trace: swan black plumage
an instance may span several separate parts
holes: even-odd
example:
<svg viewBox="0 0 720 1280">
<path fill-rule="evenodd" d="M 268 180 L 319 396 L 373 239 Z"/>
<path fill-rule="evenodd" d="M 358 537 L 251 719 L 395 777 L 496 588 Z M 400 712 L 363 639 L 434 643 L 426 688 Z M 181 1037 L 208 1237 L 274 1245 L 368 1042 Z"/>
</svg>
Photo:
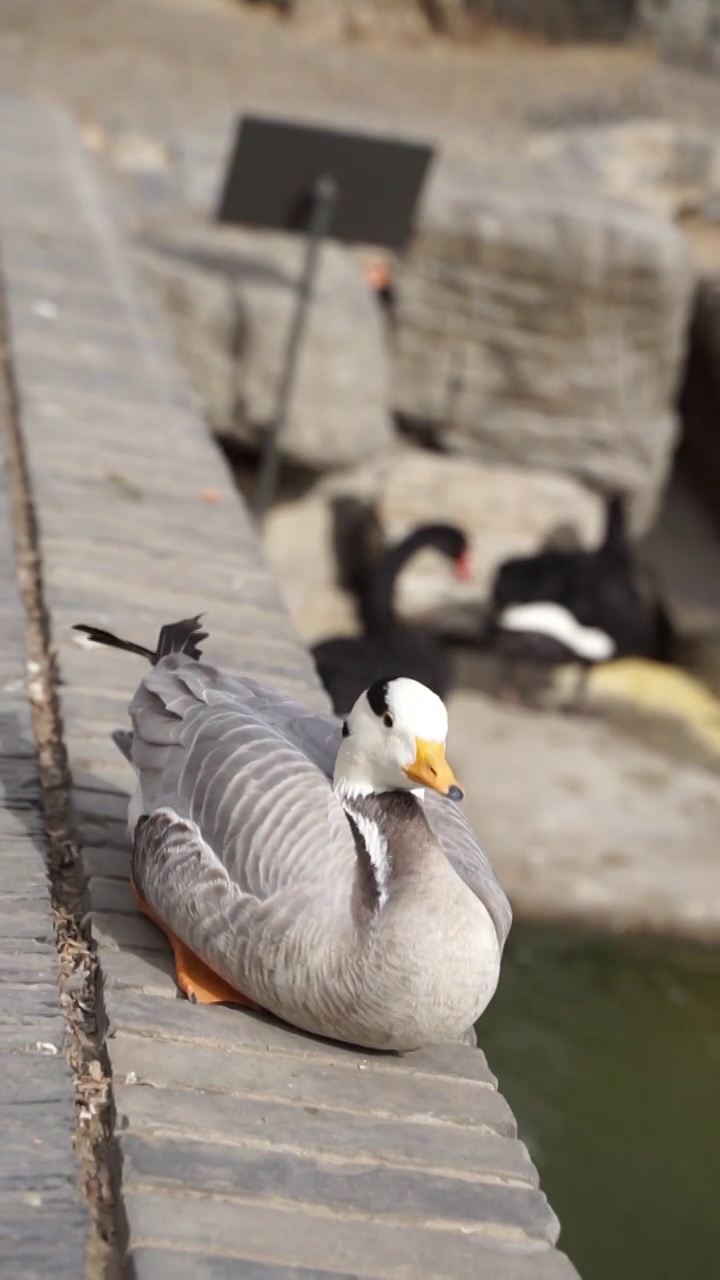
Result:
<svg viewBox="0 0 720 1280">
<path fill-rule="evenodd" d="M 419 681 L 441 697 L 445 697 L 450 681 L 450 663 L 443 645 L 431 632 L 407 625 L 397 618 L 394 608 L 394 589 L 397 576 L 406 563 L 424 547 L 433 547 L 454 562 L 457 577 L 470 577 L 469 550 L 466 534 L 454 526 L 437 524 L 418 527 L 374 562 L 359 564 L 357 555 L 348 583 L 356 599 L 358 616 L 363 628 L 363 635 L 330 638 L 315 645 L 312 653 L 319 676 L 330 696 L 336 713 L 343 716 L 352 707 L 362 691 L 377 680 L 403 676 Z"/>
<path fill-rule="evenodd" d="M 642 593 L 627 532 L 624 502 L 616 495 L 607 500 L 605 533 L 601 544 L 593 551 L 546 548 L 535 554 L 506 561 L 498 569 L 491 593 L 487 642 L 501 655 L 506 665 L 522 662 L 544 665 L 578 664 L 580 677 L 577 697 L 584 693 L 589 670 L 596 664 L 630 656 L 660 659 L 665 658 L 666 635 L 661 611 Z"/>
</svg>

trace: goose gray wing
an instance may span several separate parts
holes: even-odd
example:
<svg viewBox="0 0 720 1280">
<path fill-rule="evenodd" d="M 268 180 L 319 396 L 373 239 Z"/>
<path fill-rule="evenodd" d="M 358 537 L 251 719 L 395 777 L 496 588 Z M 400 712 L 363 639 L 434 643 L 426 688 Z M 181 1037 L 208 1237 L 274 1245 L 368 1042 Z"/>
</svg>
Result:
<svg viewBox="0 0 720 1280">
<path fill-rule="evenodd" d="M 490 861 L 485 853 L 471 824 L 460 806 L 430 791 L 425 792 L 425 812 L 430 825 L 446 856 L 459 875 L 484 904 L 491 918 L 497 934 L 501 955 L 512 923 L 512 910 L 508 899 L 498 880 Z"/>
<path fill-rule="evenodd" d="M 145 675 L 130 706 L 133 729 L 133 755 L 145 814 L 162 809 L 195 826 L 203 851 L 197 854 L 208 873 L 215 858 L 234 893 L 262 905 L 272 897 L 278 910 L 284 896 L 293 895 L 296 908 L 301 895 L 320 894 L 338 910 L 355 868 L 355 847 L 350 827 L 331 787 L 327 765 L 333 758 L 330 744 L 340 731 L 333 717 L 318 715 L 285 696 L 181 655 L 163 659 Z M 170 897 L 178 898 L 164 870 L 162 886 L 146 883 L 150 904 L 165 912 Z M 156 860 L 149 858 L 145 860 L 149 877 Z M 194 881 L 201 886 L 206 877 L 195 874 Z"/>
</svg>

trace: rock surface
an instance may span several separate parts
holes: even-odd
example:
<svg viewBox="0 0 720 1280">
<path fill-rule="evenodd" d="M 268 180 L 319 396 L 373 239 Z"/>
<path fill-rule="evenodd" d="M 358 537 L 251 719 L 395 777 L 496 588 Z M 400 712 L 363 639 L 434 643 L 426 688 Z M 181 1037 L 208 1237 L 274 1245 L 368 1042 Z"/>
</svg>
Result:
<svg viewBox="0 0 720 1280">
<path fill-rule="evenodd" d="M 375 503 L 387 543 L 397 541 L 419 525 L 429 523 L 456 523 L 467 532 L 471 544 L 473 582 L 458 581 L 448 560 L 432 549 L 420 552 L 399 576 L 396 594 L 398 613 L 409 620 L 430 622 L 437 630 L 462 634 L 477 634 L 495 568 L 504 558 L 536 550 L 560 524 L 573 524 L 583 544 L 594 545 L 600 534 L 604 517 L 599 500 L 571 478 L 539 471 L 529 472 L 405 448 L 374 464 L 323 481 L 310 495 L 280 505 L 267 516 L 264 548 L 300 631 L 310 641 L 354 629 L 351 602 L 337 590 L 337 572 L 332 543 L 332 500 L 339 496 L 355 496 Z"/>
<path fill-rule="evenodd" d="M 577 128 L 546 134 L 532 142 L 528 153 L 543 163 L 549 176 L 591 183 L 606 195 L 630 201 L 673 219 L 695 215 L 720 218 L 720 144 L 716 134 L 706 130 L 683 128 L 666 121 L 633 120 L 605 128 Z"/>
<path fill-rule="evenodd" d="M 711 941 L 714 936 L 712 917 L 720 888 L 716 825 L 720 819 L 717 768 L 691 763 L 678 748 L 678 722 L 662 738 L 660 724 L 652 717 L 623 727 L 604 716 L 575 717 L 556 713 L 533 714 L 500 706 L 466 685 L 450 695 L 449 755 L 459 777 L 473 779 L 467 790 L 466 810 L 482 834 L 519 916 L 621 931 L 629 928 Z"/>
<path fill-rule="evenodd" d="M 720 489 L 720 260 L 715 274 L 704 279 L 699 289 L 694 323 L 691 362 L 683 396 L 683 413 L 685 425 L 685 446 L 698 481 L 706 490 L 709 508 L 717 513 L 717 500 Z"/>
<path fill-rule="evenodd" d="M 300 25 L 309 27 L 324 34 L 342 38 L 375 37 L 392 37 L 405 40 L 427 35 L 429 30 L 427 18 L 421 0 L 291 0 L 289 7 L 290 16 Z"/>
<path fill-rule="evenodd" d="M 190 374 L 214 431 L 254 450 L 260 445 L 274 414 L 286 343 L 303 257 L 303 240 L 284 234 L 215 227 L 191 227 L 174 230 L 141 251 L 140 262 L 158 288 L 169 317 L 180 357 Z M 382 316 L 348 251 L 330 241 L 322 247 L 317 286 L 299 359 L 297 379 L 280 452 L 290 460 L 318 470 L 353 465 L 392 444 L 388 356 Z"/>
<path fill-rule="evenodd" d="M 694 66 L 711 72 L 720 69 L 720 0 L 664 0 L 663 4 L 655 0 L 642 0 L 640 8 L 645 28 L 654 35 L 663 56 L 669 60 Z"/>
<path fill-rule="evenodd" d="M 453 38 L 464 38 L 477 29 L 477 25 L 471 21 L 467 0 L 421 0 L 424 9 L 427 13 L 429 22 L 434 31 Z"/>
<path fill-rule="evenodd" d="M 603 490 L 618 488 L 632 498 L 637 525 L 650 523 L 667 474 L 677 432 L 674 402 L 684 351 L 693 281 L 691 258 L 683 237 L 671 224 L 649 213 L 570 185 L 548 184 L 541 172 L 516 165 L 489 169 L 473 200 L 429 205 L 398 285 L 395 384 L 395 406 L 405 418 L 431 432 L 453 451 L 473 453 L 485 460 L 569 472 Z"/>
<path fill-rule="evenodd" d="M 356 629 L 354 604 L 350 596 L 339 590 L 337 584 L 337 572 L 332 543 L 332 517 L 329 497 L 321 485 L 309 494 L 295 500 L 279 502 L 267 512 L 263 527 L 263 549 L 270 569 L 278 583 L 291 616 L 302 637 L 310 644 L 333 635 L 352 635 Z"/>
<path fill-rule="evenodd" d="M 618 41 L 629 37 L 635 30 L 638 0 L 577 0 L 461 0 L 462 6 L 477 23 L 481 32 L 488 24 L 514 29 L 521 32 L 559 42 Z"/>
</svg>

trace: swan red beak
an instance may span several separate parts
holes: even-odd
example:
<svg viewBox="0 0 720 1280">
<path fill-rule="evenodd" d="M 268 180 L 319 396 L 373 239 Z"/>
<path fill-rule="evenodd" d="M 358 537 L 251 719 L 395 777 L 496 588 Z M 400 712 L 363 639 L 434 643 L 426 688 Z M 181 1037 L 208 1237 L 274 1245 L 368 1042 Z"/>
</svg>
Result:
<svg viewBox="0 0 720 1280">
<path fill-rule="evenodd" d="M 462 581 L 471 581 L 473 577 L 470 548 L 466 548 L 457 558 L 455 562 L 455 574 L 458 579 Z"/>
</svg>

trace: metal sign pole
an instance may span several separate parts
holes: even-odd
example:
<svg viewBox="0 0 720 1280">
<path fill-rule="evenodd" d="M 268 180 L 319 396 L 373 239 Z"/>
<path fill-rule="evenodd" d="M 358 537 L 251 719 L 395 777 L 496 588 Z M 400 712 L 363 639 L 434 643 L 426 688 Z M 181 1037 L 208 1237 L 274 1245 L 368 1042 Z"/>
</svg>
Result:
<svg viewBox="0 0 720 1280">
<path fill-rule="evenodd" d="M 297 371 L 298 359 L 305 330 L 317 272 L 320 246 L 330 229 L 337 201 L 338 189 L 333 177 L 323 176 L 315 181 L 312 191 L 312 204 L 308 226 L 305 259 L 296 304 L 289 331 L 284 362 L 279 385 L 275 412 L 263 450 L 254 506 L 255 516 L 261 522 L 273 499 L 277 483 L 279 464 L 279 443 L 286 421 Z"/>
</svg>

